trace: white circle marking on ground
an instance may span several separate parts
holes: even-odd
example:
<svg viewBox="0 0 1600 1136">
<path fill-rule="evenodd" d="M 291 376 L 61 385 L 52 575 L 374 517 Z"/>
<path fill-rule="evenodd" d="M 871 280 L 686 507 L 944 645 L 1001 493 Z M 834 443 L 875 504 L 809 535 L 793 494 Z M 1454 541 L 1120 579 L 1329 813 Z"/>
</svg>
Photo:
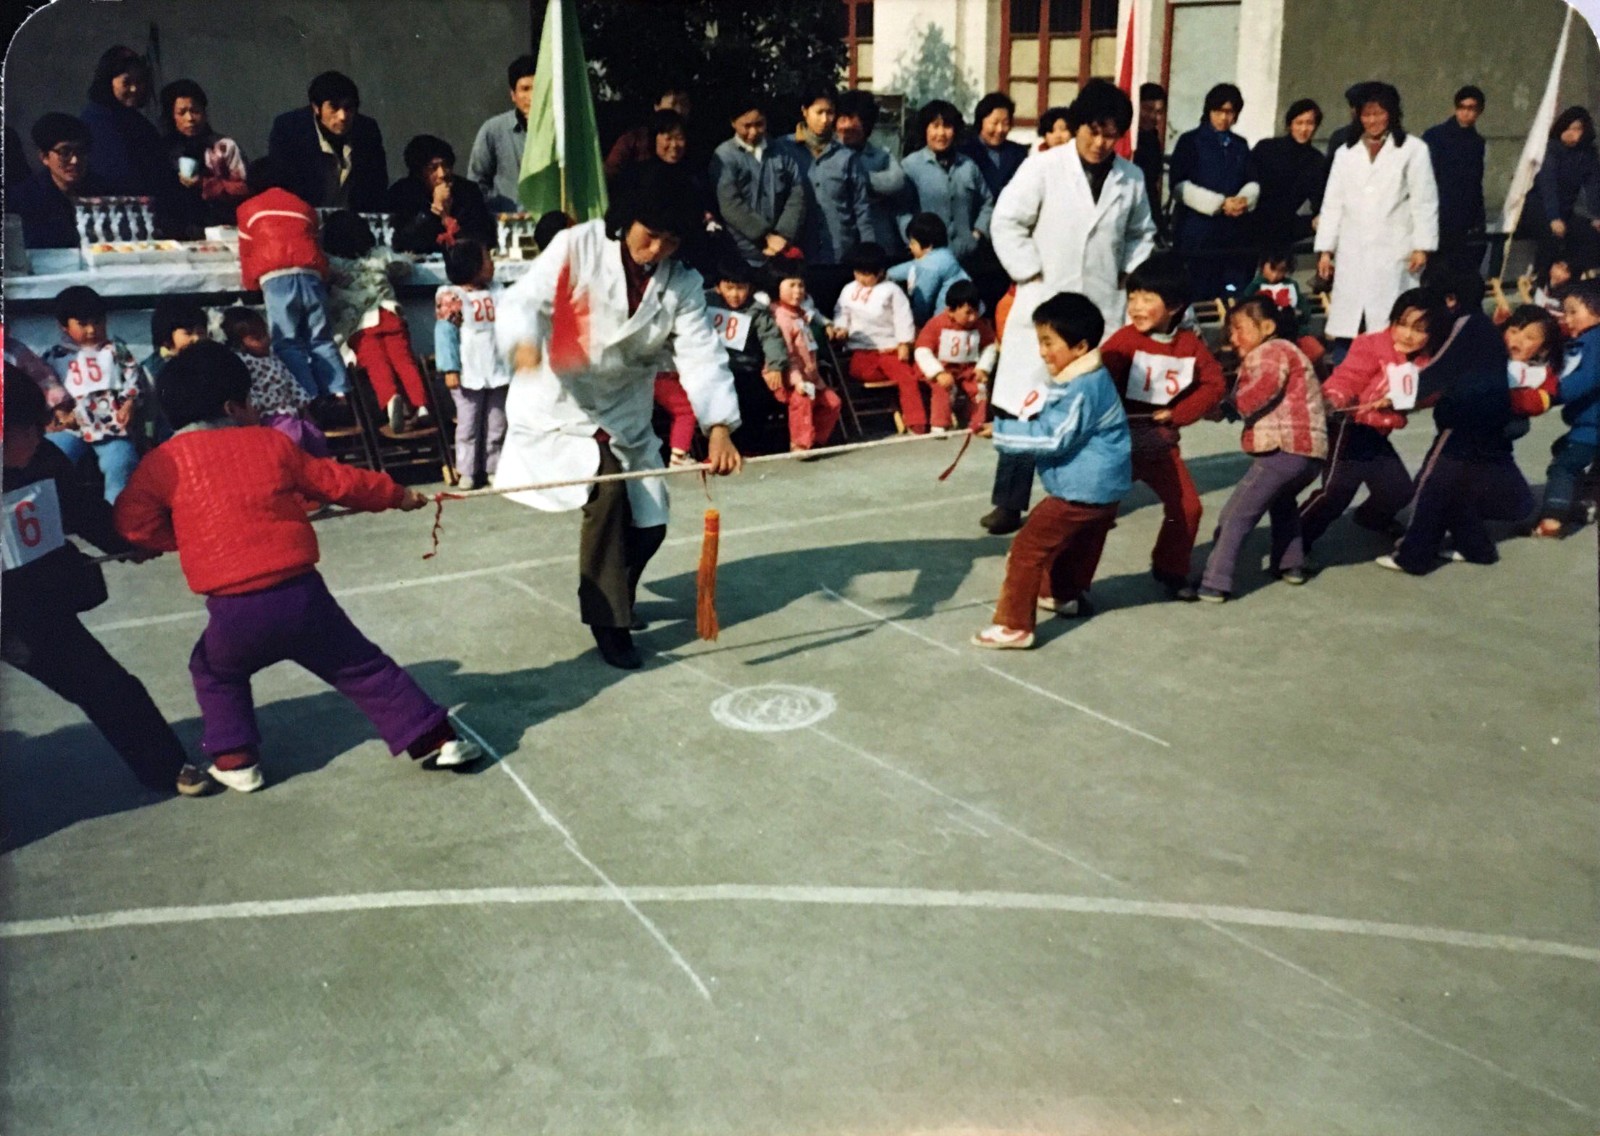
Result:
<svg viewBox="0 0 1600 1136">
<path fill-rule="evenodd" d="M 812 688 L 782 684 L 766 684 L 732 691 L 717 698 L 711 705 L 711 714 L 717 722 L 732 729 L 750 732 L 783 732 L 806 728 L 829 717 L 837 707 L 833 694 Z"/>
</svg>

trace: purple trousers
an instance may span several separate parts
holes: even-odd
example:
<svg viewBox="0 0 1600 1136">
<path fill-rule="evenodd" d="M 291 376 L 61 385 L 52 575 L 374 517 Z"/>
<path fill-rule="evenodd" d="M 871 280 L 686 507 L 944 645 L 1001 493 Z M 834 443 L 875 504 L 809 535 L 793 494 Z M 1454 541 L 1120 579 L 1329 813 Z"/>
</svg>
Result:
<svg viewBox="0 0 1600 1136">
<path fill-rule="evenodd" d="M 208 597 L 206 603 L 210 619 L 191 656 L 190 669 L 203 720 L 202 750 L 211 756 L 260 745 L 255 714 L 250 679 L 257 672 L 280 661 L 293 661 L 334 687 L 366 715 L 394 755 L 442 725 L 448 712 L 426 695 L 405 670 L 362 635 L 329 592 L 320 574 L 312 571 L 281 584 L 245 595 Z"/>
<path fill-rule="evenodd" d="M 1305 559 L 1297 497 L 1317 476 L 1325 463 L 1318 459 L 1276 451 L 1256 457 L 1223 508 L 1201 582 L 1202 586 L 1232 593 L 1236 561 L 1244 541 L 1264 515 L 1270 515 L 1271 533 L 1270 567 L 1274 571 L 1303 567 Z"/>
<path fill-rule="evenodd" d="M 1486 527 L 1486 521 L 1517 522 L 1531 515 L 1536 503 L 1531 490 L 1510 452 L 1491 459 L 1466 461 L 1442 453 L 1451 431 L 1447 430 L 1438 436 L 1419 476 L 1411 521 L 1393 553 L 1395 561 L 1408 573 L 1421 575 L 1438 566 L 1438 554 L 1447 533 L 1451 536 L 1456 551 L 1473 564 L 1493 564 L 1499 559 L 1495 544 Z"/>
</svg>

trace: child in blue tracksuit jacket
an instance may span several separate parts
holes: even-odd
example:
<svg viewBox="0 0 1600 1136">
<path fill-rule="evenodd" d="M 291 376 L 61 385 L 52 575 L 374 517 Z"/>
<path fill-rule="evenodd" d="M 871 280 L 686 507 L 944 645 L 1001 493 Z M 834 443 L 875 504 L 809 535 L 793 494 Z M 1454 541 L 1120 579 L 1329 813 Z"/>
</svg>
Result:
<svg viewBox="0 0 1600 1136">
<path fill-rule="evenodd" d="M 1005 579 L 991 625 L 972 638 L 977 647 L 1019 650 L 1033 646 L 1037 606 L 1067 617 L 1089 614 L 1087 593 L 1120 502 L 1131 486 L 1131 437 L 1118 390 L 1095 348 L 1104 333 L 1103 317 L 1094 302 L 1077 293 L 1060 293 L 1040 305 L 1033 314 L 1039 352 L 1053 378 L 1037 416 L 996 422 L 995 444 L 1000 451 L 1031 456 L 1048 495 L 1031 513 L 1010 548 Z"/>
<path fill-rule="evenodd" d="M 946 298 L 951 284 L 971 279 L 948 247 L 948 235 L 945 223 L 936 213 L 919 213 L 907 225 L 906 236 L 913 259 L 889 268 L 888 280 L 901 285 L 908 291 L 915 323 L 919 328 L 946 308 Z"/>
<path fill-rule="evenodd" d="M 1562 417 L 1571 429 L 1553 444 L 1541 517 L 1535 535 L 1559 537 L 1566 522 L 1574 518 L 1574 508 L 1583 476 L 1594 464 L 1600 449 L 1600 280 L 1590 279 L 1573 283 L 1563 300 L 1564 321 L 1569 338 L 1565 365 L 1553 402 L 1562 407 Z"/>
</svg>

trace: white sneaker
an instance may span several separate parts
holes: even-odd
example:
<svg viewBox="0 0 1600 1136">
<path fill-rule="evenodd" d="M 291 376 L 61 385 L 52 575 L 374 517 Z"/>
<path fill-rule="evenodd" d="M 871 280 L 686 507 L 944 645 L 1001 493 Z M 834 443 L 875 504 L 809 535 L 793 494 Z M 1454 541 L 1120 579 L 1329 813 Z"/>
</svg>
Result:
<svg viewBox="0 0 1600 1136">
<path fill-rule="evenodd" d="M 444 743 L 438 752 L 421 760 L 425 768 L 447 768 L 468 765 L 483 758 L 483 750 L 475 743 L 466 739 L 454 739 Z"/>
<path fill-rule="evenodd" d="M 1450 550 L 1442 549 L 1438 551 L 1438 558 L 1443 561 L 1460 563 L 1466 562 L 1466 558 L 1459 550 L 1449 549 Z"/>
<path fill-rule="evenodd" d="M 241 792 L 254 792 L 264 786 L 264 780 L 259 763 L 237 769 L 225 770 L 212 765 L 208 771 L 212 779 L 228 788 Z"/>
<path fill-rule="evenodd" d="M 995 624 L 974 635 L 970 641 L 972 645 L 992 649 L 1028 649 L 1034 645 L 1035 637 L 1034 632 L 1011 629 Z"/>
<path fill-rule="evenodd" d="M 1374 559 L 1374 563 L 1383 568 L 1394 571 L 1404 571 L 1392 555 L 1385 554 Z"/>
<path fill-rule="evenodd" d="M 460 475 L 457 480 L 456 489 L 463 491 L 469 491 L 474 490 L 477 486 L 474 478 L 467 475 Z"/>
<path fill-rule="evenodd" d="M 931 434 L 941 435 L 949 433 L 949 428 L 942 426 L 931 426 L 930 429 Z"/>
</svg>

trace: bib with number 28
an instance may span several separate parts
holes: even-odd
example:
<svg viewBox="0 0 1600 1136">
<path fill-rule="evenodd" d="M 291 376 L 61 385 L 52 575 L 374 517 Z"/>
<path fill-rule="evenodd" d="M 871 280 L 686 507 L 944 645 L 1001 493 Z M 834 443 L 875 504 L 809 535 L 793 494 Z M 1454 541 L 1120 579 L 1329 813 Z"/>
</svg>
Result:
<svg viewBox="0 0 1600 1136">
<path fill-rule="evenodd" d="M 1388 382 L 1388 397 L 1394 409 L 1403 411 L 1414 409 L 1416 402 L 1419 379 L 1419 369 L 1413 362 L 1385 364 L 1385 372 Z"/>
<path fill-rule="evenodd" d="M 1129 400 L 1162 406 L 1168 405 L 1183 391 L 1189 388 L 1194 380 L 1195 359 L 1191 357 L 1180 357 L 1137 351 L 1132 358 L 1126 394 Z"/>
<path fill-rule="evenodd" d="M 734 311 L 710 306 L 707 310 L 713 330 L 724 347 L 731 351 L 742 352 L 746 350 L 754 315 L 753 310 Z"/>
<path fill-rule="evenodd" d="M 0 557 L 6 570 L 22 567 L 60 548 L 66 542 L 55 480 L 45 479 L 6 493 L 3 498 L 4 528 L 0 535 Z"/>
</svg>

